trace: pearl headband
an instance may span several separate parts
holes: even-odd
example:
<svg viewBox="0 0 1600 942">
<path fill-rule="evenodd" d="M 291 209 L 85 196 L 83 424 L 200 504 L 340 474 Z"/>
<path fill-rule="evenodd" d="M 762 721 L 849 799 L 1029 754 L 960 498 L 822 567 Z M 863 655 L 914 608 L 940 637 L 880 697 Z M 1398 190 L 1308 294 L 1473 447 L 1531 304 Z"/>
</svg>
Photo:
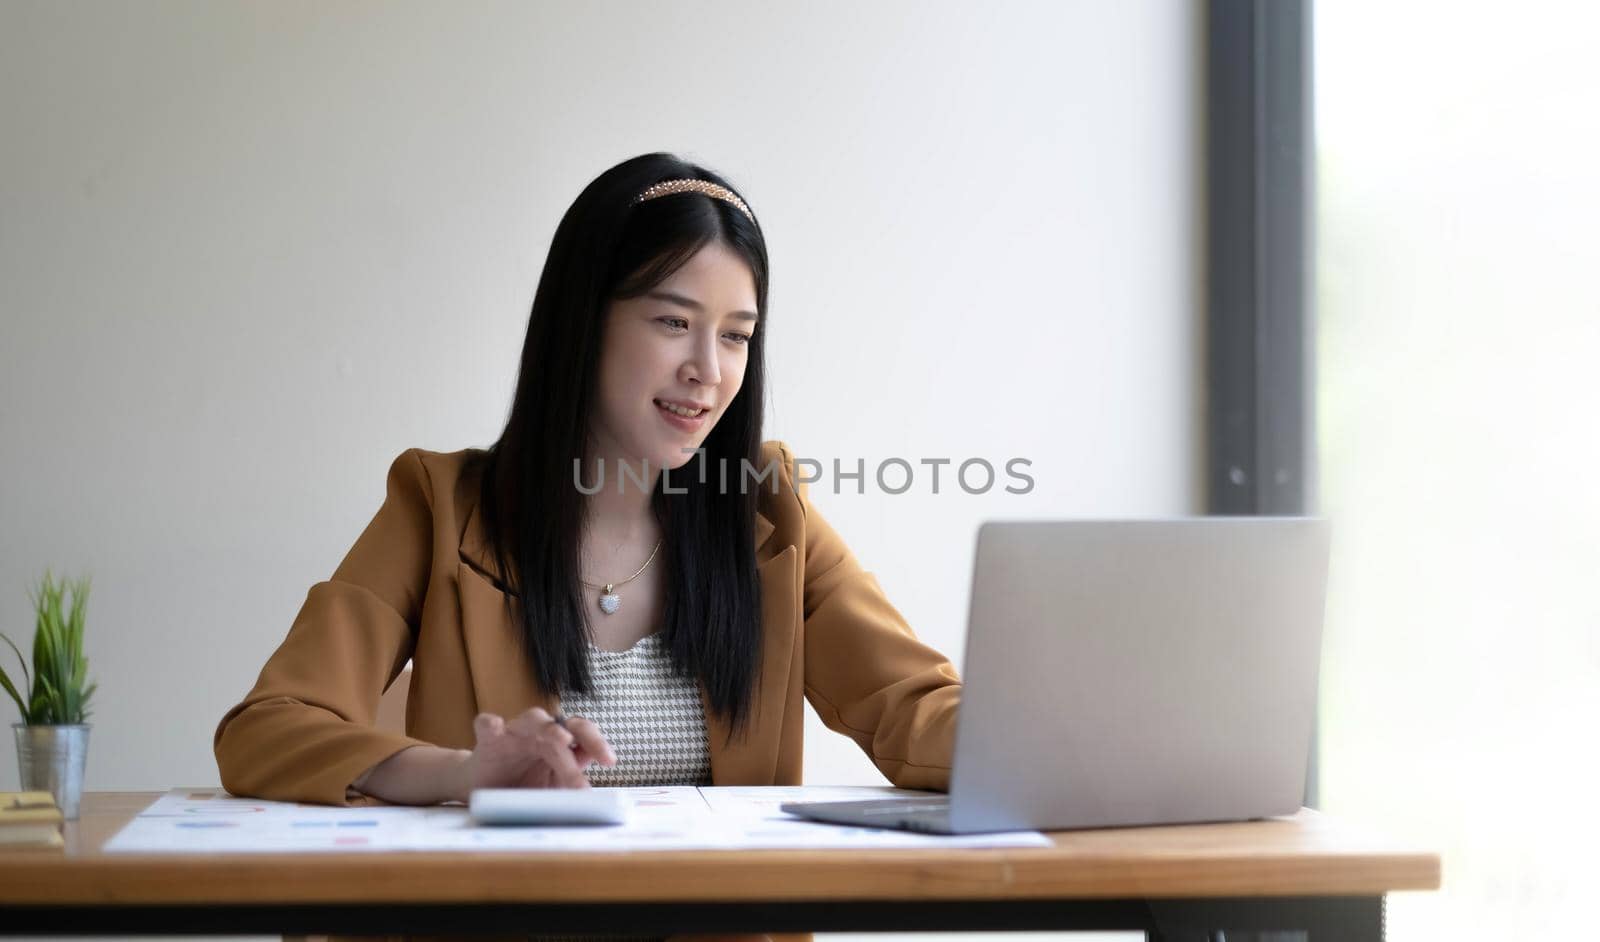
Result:
<svg viewBox="0 0 1600 942">
<path fill-rule="evenodd" d="M 646 189 L 635 199 L 635 203 L 641 202 L 663 196 L 686 192 L 698 192 L 708 196 L 726 201 L 736 207 L 753 223 L 755 222 L 753 215 L 745 202 L 731 190 L 716 184 L 696 179 L 676 179 L 661 182 L 653 185 Z"/>
</svg>

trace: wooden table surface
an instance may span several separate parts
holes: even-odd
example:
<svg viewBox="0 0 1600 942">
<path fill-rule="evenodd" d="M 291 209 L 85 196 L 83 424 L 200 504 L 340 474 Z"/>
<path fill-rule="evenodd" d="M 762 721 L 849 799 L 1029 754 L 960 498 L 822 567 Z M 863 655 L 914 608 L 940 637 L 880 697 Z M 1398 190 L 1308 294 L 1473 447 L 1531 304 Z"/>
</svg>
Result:
<svg viewBox="0 0 1600 942">
<path fill-rule="evenodd" d="M 785 900 L 1052 899 L 1381 896 L 1389 891 L 1438 889 L 1441 869 L 1437 855 L 1404 847 L 1308 809 L 1288 818 L 1249 822 L 1050 833 L 1051 848 L 838 851 L 818 850 L 717 851 L 586 854 L 535 852 L 107 855 L 101 846 L 161 792 L 85 793 L 80 820 L 67 824 L 65 851 L 0 851 L 0 905 L 125 904 L 507 903 Z"/>
</svg>

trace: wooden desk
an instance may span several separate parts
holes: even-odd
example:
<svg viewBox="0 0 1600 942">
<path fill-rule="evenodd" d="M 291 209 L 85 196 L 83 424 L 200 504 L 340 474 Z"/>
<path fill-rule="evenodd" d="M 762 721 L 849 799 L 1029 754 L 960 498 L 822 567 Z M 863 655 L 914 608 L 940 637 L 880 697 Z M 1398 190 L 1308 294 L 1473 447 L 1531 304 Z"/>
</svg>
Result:
<svg viewBox="0 0 1600 942">
<path fill-rule="evenodd" d="M 134 856 L 101 854 L 102 843 L 157 797 L 153 793 L 86 793 L 80 820 L 68 825 L 66 851 L 0 851 L 0 933 L 450 933 L 504 931 L 675 932 L 1038 929 L 1143 929 L 1156 938 L 1179 939 L 1207 930 L 1308 930 L 1311 939 L 1381 940 L 1385 892 L 1439 887 L 1438 855 L 1405 850 L 1314 812 L 1258 822 L 1053 833 L 1053 848 L 928 851 L 724 851 L 633 854 L 449 853 Z"/>
</svg>

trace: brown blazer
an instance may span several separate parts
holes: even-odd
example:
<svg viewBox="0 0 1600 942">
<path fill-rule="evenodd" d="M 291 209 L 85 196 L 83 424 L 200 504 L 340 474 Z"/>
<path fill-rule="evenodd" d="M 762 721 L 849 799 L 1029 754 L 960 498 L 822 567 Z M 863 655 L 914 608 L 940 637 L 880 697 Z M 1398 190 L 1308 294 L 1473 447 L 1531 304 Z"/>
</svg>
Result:
<svg viewBox="0 0 1600 942">
<path fill-rule="evenodd" d="M 530 675 L 477 511 L 477 475 L 462 472 L 470 451 L 438 453 L 412 449 L 400 455 L 389 470 L 385 502 L 329 580 L 313 585 L 286 638 L 264 667 L 253 689 L 221 719 L 213 741 L 222 783 L 233 794 L 341 805 L 371 801 L 348 787 L 365 770 L 408 746 L 426 744 L 465 749 L 474 746 L 473 719 L 479 711 L 511 716 L 537 705 L 554 712 L 558 695 L 540 688 Z M 764 483 L 753 536 L 763 596 L 764 647 L 753 720 L 745 734 L 729 742 L 727 724 L 707 707 L 713 785 L 793 785 L 801 782 L 803 695 L 828 727 L 855 740 L 890 781 L 903 787 L 947 790 L 961 683 L 950 661 L 920 641 L 842 540 L 809 503 L 805 485 L 794 487 L 792 458 L 783 443 L 767 442 L 761 460 L 781 462 L 777 493 Z M 413 665 L 404 736 L 374 728 L 379 699 L 410 659 Z"/>
</svg>

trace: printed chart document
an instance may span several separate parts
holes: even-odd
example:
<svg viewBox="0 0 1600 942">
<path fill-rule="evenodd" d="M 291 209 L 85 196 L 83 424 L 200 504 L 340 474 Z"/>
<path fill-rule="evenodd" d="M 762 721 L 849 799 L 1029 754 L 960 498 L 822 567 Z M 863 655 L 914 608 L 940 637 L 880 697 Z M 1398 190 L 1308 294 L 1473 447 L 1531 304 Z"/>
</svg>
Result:
<svg viewBox="0 0 1600 942">
<path fill-rule="evenodd" d="M 1037 831 L 941 837 L 905 831 L 838 826 L 806 821 L 778 810 L 785 801 L 848 801 L 931 794 L 889 787 L 680 787 L 619 787 L 632 804 L 629 822 L 619 826 L 475 826 L 463 805 L 419 807 L 385 806 L 350 808 L 239 798 L 219 789 L 174 789 L 156 800 L 104 845 L 106 853 L 229 853 L 494 850 L 583 852 L 600 851 L 898 848 L 917 849 L 968 847 L 1048 847 L 1052 842 Z"/>
</svg>

